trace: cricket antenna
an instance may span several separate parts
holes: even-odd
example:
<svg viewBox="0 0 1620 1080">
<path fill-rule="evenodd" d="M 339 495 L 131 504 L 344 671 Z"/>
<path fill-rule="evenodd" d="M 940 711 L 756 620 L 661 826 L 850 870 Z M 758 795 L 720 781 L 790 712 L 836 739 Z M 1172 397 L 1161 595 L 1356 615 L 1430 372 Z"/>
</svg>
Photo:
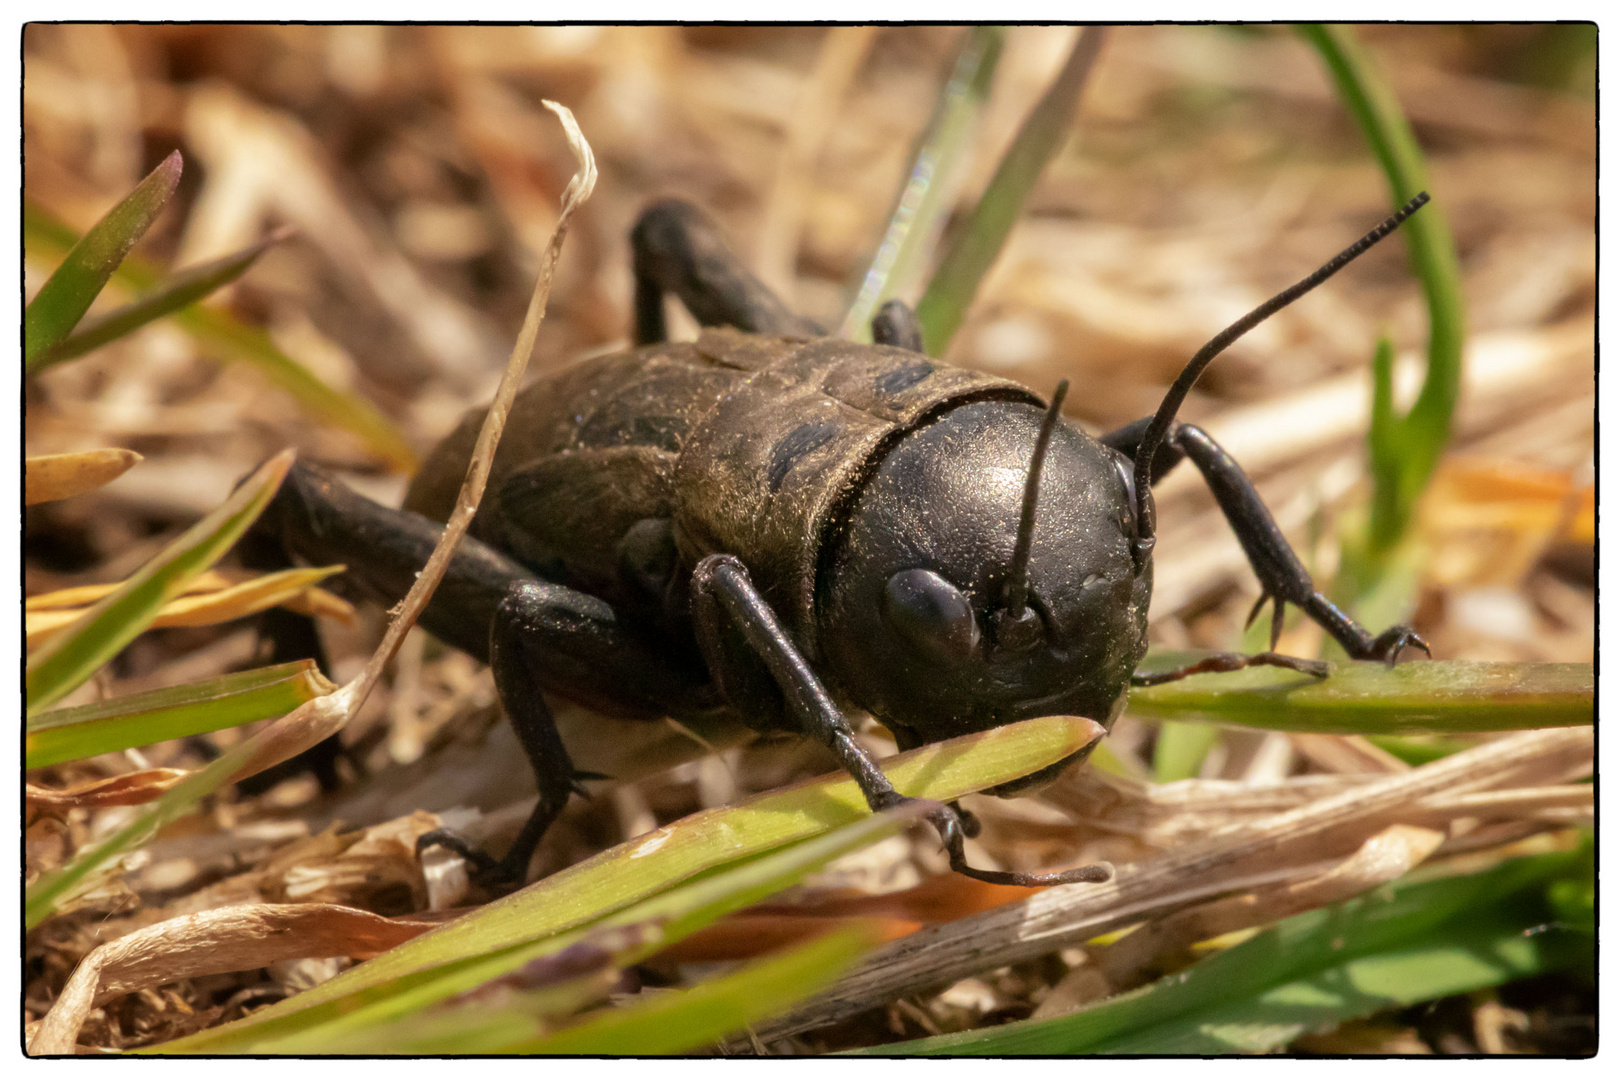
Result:
<svg viewBox="0 0 1620 1080">
<path fill-rule="evenodd" d="M 1041 473 L 1052 434 L 1057 424 L 1069 384 L 1065 378 L 1057 385 L 1039 431 L 1026 480 L 1014 550 L 1003 591 L 1003 607 L 998 626 L 997 640 L 1000 644 L 1016 648 L 1027 641 L 1038 620 L 1033 618 L 1027 607 L 1028 590 L 1027 577 Z"/>
<path fill-rule="evenodd" d="M 1134 459 L 1135 506 L 1138 536 L 1133 546 L 1133 555 L 1139 573 L 1154 543 L 1155 520 L 1150 488 L 1152 461 L 1169 432 L 1179 408 L 1199 376 L 1218 355 L 1251 329 L 1327 280 L 1387 235 L 1431 199 L 1426 192 L 1421 192 L 1390 217 L 1306 278 L 1269 299 L 1216 335 L 1190 360 L 1168 391 L 1137 447 Z"/>
</svg>

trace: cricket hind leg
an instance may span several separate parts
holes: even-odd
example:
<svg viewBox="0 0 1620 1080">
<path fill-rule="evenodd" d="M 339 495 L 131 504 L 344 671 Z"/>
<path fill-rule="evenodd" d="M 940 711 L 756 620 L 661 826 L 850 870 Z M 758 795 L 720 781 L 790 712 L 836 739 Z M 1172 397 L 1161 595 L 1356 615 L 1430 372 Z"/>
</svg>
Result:
<svg viewBox="0 0 1620 1080">
<path fill-rule="evenodd" d="M 1294 604 L 1320 625 L 1355 659 L 1394 663 L 1403 648 L 1412 647 L 1429 654 L 1428 644 L 1408 626 L 1396 625 L 1374 636 L 1315 589 L 1311 576 L 1299 560 L 1241 466 L 1203 430 L 1189 423 L 1176 426 L 1152 463 L 1151 476 L 1154 484 L 1184 458 L 1190 459 L 1199 470 L 1238 539 L 1260 583 L 1261 595 L 1248 617 L 1251 623 L 1268 601 L 1274 605 L 1271 633 L 1271 650 L 1252 661 L 1317 674 L 1313 662 L 1278 656 L 1274 651 L 1280 636 L 1285 605 Z M 1104 436 L 1101 441 L 1131 458 L 1148 421 L 1139 421 Z M 1229 670 L 1233 668 L 1206 667 L 1199 670 Z"/>
<path fill-rule="evenodd" d="M 680 199 L 663 199 L 644 209 L 631 233 L 635 299 L 635 340 L 638 345 L 654 344 L 668 339 L 662 299 L 667 294 L 677 296 L 702 326 L 723 325 L 754 333 L 819 336 L 825 331 L 811 321 L 793 314 L 776 294 L 747 269 L 728 248 L 714 223 L 697 208 Z"/>
<path fill-rule="evenodd" d="M 390 607 L 406 595 L 442 535 L 444 525 L 412 512 L 388 508 L 356 493 L 319 467 L 296 462 L 253 530 L 270 535 L 305 562 L 316 565 L 343 563 L 347 568 L 346 578 L 371 599 Z M 463 537 L 440 585 L 419 621 L 433 635 L 483 661 L 488 661 L 489 631 L 496 609 L 514 584 L 535 577 L 532 570 L 470 536 Z"/>
<path fill-rule="evenodd" d="M 253 569 L 276 570 L 293 565 L 294 556 L 311 565 L 345 564 L 345 579 L 367 597 L 390 606 L 404 597 L 437 541 L 443 526 L 415 514 L 392 510 L 355 493 L 320 467 L 297 461 L 274 496 L 237 547 L 244 564 Z M 468 537 L 462 542 L 443 583 L 421 619 L 424 628 L 482 660 L 487 658 L 488 630 L 495 607 L 512 582 L 528 575 L 524 568 Z M 241 781 L 238 788 L 250 795 L 261 793 L 283 780 L 308 770 L 327 793 L 342 786 L 336 763 L 347 755 L 336 733 L 285 762 Z M 312 618 L 280 609 L 271 609 L 260 617 L 260 637 L 272 642 L 271 664 L 311 657 L 325 673 L 331 671 Z M 357 772 L 361 764 L 350 759 Z"/>
<path fill-rule="evenodd" d="M 871 333 L 875 344 L 892 346 L 918 353 L 925 353 L 921 325 L 914 309 L 898 299 L 891 299 L 882 305 L 871 320 Z"/>
<path fill-rule="evenodd" d="M 313 660 L 318 670 L 330 677 L 332 669 L 313 617 L 274 606 L 256 617 L 259 640 L 270 644 L 270 655 L 257 657 L 260 662 L 275 665 L 306 659 Z M 349 755 L 342 743 L 340 734 L 333 734 L 289 759 L 237 782 L 238 791 L 250 796 L 261 794 L 285 780 L 307 772 L 315 777 L 323 793 L 332 794 L 344 783 L 337 767 L 340 760 L 347 760 L 357 772 L 363 771 L 361 763 Z M 293 566 L 292 558 L 277 537 L 249 531 L 237 545 L 237 555 L 245 569 L 272 573 Z"/>
</svg>

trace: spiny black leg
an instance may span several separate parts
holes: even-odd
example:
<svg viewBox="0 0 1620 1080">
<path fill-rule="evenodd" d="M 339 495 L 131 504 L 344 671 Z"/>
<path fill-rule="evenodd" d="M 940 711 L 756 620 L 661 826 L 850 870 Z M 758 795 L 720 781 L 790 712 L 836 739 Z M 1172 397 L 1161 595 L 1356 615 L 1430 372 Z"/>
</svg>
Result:
<svg viewBox="0 0 1620 1080">
<path fill-rule="evenodd" d="M 1175 430 L 1170 441 L 1199 468 L 1245 552 L 1262 588 L 1262 602 L 1268 598 L 1276 604 L 1272 632 L 1273 648 L 1280 634 L 1283 604 L 1294 603 L 1331 634 L 1352 659 L 1378 660 L 1393 664 L 1402 648 L 1410 645 L 1429 653 L 1427 643 L 1408 627 L 1394 626 L 1376 638 L 1316 591 L 1310 575 L 1291 548 L 1241 466 L 1202 430 L 1186 423 Z M 1261 609 L 1257 603 L 1250 619 Z"/>
<path fill-rule="evenodd" d="M 702 672 L 682 669 L 648 647 L 624 625 L 612 607 L 597 597 L 551 583 L 530 581 L 515 584 L 498 606 L 489 635 L 490 661 L 499 697 L 535 774 L 540 798 L 516 841 L 499 862 L 448 830 L 436 830 L 418 839 L 418 851 L 437 843 L 473 861 L 481 878 L 491 883 L 521 881 L 539 841 L 574 792 L 585 794 L 578 781 L 590 777 L 574 768 L 541 692 L 552 689 L 610 715 L 651 718 L 701 708 Z"/>
<path fill-rule="evenodd" d="M 1271 652 L 1256 654 L 1222 653 L 1210 654 L 1191 664 L 1168 671 L 1132 674 L 1131 682 L 1132 687 L 1144 687 L 1160 685 L 1180 680 L 1195 674 L 1234 671 L 1253 666 L 1272 666 L 1296 671 L 1316 677 L 1325 677 L 1331 672 L 1331 665 L 1324 661 L 1304 659 Z"/>
<path fill-rule="evenodd" d="M 726 325 L 754 333 L 818 336 L 824 332 L 813 323 L 793 314 L 767 286 L 752 274 L 728 249 L 714 224 L 699 209 L 679 199 L 665 199 L 654 203 L 643 212 L 631 233 L 635 286 L 635 336 L 637 345 L 653 344 L 667 339 L 662 297 L 667 293 L 677 296 L 702 326 Z"/>
<path fill-rule="evenodd" d="M 799 732 L 827 746 L 856 780 L 872 809 L 880 810 L 896 804 L 901 798 L 868 753 L 856 741 L 851 727 L 782 626 L 767 602 L 755 589 L 743 564 L 730 555 L 711 555 L 698 562 L 691 581 L 694 626 L 706 660 L 722 689 L 727 685 L 722 618 L 740 628 L 751 650 L 763 661 L 785 697 L 790 720 L 798 724 Z"/>
<path fill-rule="evenodd" d="M 741 628 L 750 648 L 761 658 L 782 690 L 791 719 L 799 725 L 800 732 L 826 745 L 857 783 L 874 812 L 908 801 L 896 791 L 868 753 L 856 742 L 851 726 L 831 699 L 763 597 L 755 589 L 744 565 L 733 556 L 716 554 L 699 561 L 692 578 L 693 618 L 699 641 L 719 685 L 726 686 L 723 668 L 728 661 L 723 641 L 724 619 Z M 964 827 L 951 807 L 940 803 L 926 815 L 943 840 L 953 869 L 967 876 L 994 883 L 1034 886 L 1109 880 L 1112 871 L 1105 867 L 1084 867 L 1055 874 L 1033 874 L 979 870 L 968 865 L 963 852 Z"/>
<path fill-rule="evenodd" d="M 892 299 L 882 305 L 872 319 L 871 330 L 874 343 L 901 348 L 920 353 L 924 352 L 921 327 L 914 310 L 898 299 Z"/>
</svg>

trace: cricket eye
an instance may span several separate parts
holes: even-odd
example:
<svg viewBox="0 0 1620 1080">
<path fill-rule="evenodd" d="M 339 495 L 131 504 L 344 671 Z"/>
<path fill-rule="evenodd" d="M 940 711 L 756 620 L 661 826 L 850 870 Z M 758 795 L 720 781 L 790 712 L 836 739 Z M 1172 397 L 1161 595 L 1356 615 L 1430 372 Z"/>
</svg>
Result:
<svg viewBox="0 0 1620 1080">
<path fill-rule="evenodd" d="M 923 569 L 911 569 L 895 573 L 886 584 L 882 604 L 883 618 L 898 634 L 925 651 L 941 659 L 964 660 L 973 654 L 980 640 L 980 633 L 970 601 L 960 590 L 935 572 Z"/>
</svg>

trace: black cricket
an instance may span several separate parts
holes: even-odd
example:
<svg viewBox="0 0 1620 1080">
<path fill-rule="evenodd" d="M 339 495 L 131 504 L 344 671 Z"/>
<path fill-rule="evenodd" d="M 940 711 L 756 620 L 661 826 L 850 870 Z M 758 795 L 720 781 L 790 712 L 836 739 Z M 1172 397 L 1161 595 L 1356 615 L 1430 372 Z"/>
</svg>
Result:
<svg viewBox="0 0 1620 1080">
<path fill-rule="evenodd" d="M 1146 649 L 1155 519 L 1151 485 L 1185 457 L 1201 471 L 1244 549 L 1262 587 L 1250 620 L 1271 600 L 1275 651 L 1285 604 L 1297 605 L 1357 659 L 1394 662 L 1403 647 L 1429 648 L 1405 625 L 1373 636 L 1319 593 L 1240 466 L 1203 431 L 1174 417 L 1200 371 L 1240 335 L 1337 272 L 1428 201 L 1424 193 L 1323 267 L 1223 331 L 1191 360 L 1154 415 L 1096 439 L 1061 420 L 1062 383 L 1049 403 L 1013 382 L 941 364 L 922 354 L 915 314 L 893 301 L 873 320 L 874 346 L 831 339 L 787 307 L 734 258 L 703 214 L 680 200 L 655 202 L 633 228 L 636 349 L 582 361 L 535 381 L 517 397 L 481 509 L 421 623 L 433 634 L 491 665 L 498 693 L 535 771 L 540 800 L 512 848 L 498 861 L 445 830 L 421 838 L 464 854 L 487 882 L 521 880 L 539 840 L 579 783 L 541 690 L 619 717 L 693 719 L 723 711 L 761 731 L 794 731 L 829 747 L 877 811 L 903 800 L 852 734 L 850 710 L 869 711 L 904 749 L 1037 716 L 1082 715 L 1111 726 L 1133 686 L 1264 663 L 1324 675 L 1326 664 L 1275 654 L 1219 654 L 1175 672 L 1136 676 Z M 344 563 L 361 590 L 388 605 L 406 593 L 453 507 L 484 412 L 475 409 L 436 450 L 396 511 L 360 497 L 314 466 L 296 464 L 257 527 L 301 560 Z M 1025 885 L 1107 880 L 1102 866 L 1045 874 L 972 869 L 962 853 L 970 816 L 943 804 L 931 814 L 956 870 L 984 880 Z M 666 341 L 664 296 L 676 295 L 706 329 L 695 343 Z M 1004 797 L 1046 782 L 1089 753 L 1090 746 L 1035 775 L 994 790 Z"/>
</svg>

